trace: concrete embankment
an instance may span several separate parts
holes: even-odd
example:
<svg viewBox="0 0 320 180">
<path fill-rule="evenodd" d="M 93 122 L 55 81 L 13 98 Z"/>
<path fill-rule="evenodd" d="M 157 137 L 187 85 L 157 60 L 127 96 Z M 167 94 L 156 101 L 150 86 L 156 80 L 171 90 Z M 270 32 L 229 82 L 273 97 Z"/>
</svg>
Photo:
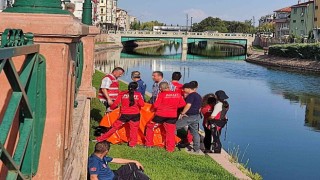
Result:
<svg viewBox="0 0 320 180">
<path fill-rule="evenodd" d="M 320 73 L 320 61 L 304 59 L 290 58 L 278 57 L 269 55 L 265 55 L 261 53 L 254 53 L 246 59 L 247 62 L 261 65 L 266 66 L 279 68 L 289 70 L 293 70 L 311 72 Z"/>
</svg>

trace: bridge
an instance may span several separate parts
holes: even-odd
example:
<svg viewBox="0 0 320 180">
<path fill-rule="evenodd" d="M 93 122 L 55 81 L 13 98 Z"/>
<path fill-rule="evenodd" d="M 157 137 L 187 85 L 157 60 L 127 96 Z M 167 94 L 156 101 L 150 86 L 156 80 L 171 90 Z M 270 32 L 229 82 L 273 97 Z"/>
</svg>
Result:
<svg viewBox="0 0 320 180">
<path fill-rule="evenodd" d="M 140 39 L 153 38 L 157 38 L 177 41 L 182 43 L 183 49 L 187 49 L 189 43 L 211 40 L 217 40 L 221 43 L 226 43 L 231 44 L 240 45 L 245 48 L 252 46 L 255 39 L 255 34 L 237 33 L 222 33 L 200 32 L 164 31 L 159 32 L 151 31 L 108 31 L 108 34 L 104 37 L 107 42 L 112 42 L 119 43 L 127 41 L 131 41 Z"/>
</svg>

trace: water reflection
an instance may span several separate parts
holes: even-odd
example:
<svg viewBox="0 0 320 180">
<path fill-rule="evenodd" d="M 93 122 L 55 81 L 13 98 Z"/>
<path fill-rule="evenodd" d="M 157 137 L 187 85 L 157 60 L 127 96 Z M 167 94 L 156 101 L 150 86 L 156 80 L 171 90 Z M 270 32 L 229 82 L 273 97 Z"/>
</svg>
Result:
<svg viewBox="0 0 320 180">
<path fill-rule="evenodd" d="M 208 57 L 225 57 L 238 56 L 242 56 L 246 54 L 245 47 L 242 45 L 233 45 L 225 43 L 224 43 L 217 41 L 210 40 L 206 41 L 200 41 L 188 44 L 188 54 L 198 55 Z"/>
<path fill-rule="evenodd" d="M 241 60 L 245 59 L 246 55 L 245 46 L 243 45 L 223 42 L 211 40 L 204 41 L 200 41 L 188 43 L 188 49 L 182 49 L 182 45 L 181 42 L 173 41 L 162 41 L 162 43 L 155 44 L 148 47 L 143 47 L 129 46 L 121 50 L 121 54 L 122 53 L 121 57 L 127 58 L 144 57 L 156 57 L 170 59 L 180 59 L 184 60 L 189 59 L 202 59 L 210 57 L 213 58 L 224 58 L 236 60 Z"/>
</svg>

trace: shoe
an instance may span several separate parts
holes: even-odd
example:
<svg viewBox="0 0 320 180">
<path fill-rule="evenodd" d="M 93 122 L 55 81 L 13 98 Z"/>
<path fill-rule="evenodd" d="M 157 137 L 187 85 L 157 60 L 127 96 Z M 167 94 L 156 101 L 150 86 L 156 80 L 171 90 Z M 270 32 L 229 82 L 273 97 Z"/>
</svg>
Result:
<svg viewBox="0 0 320 180">
<path fill-rule="evenodd" d="M 204 150 L 203 154 L 204 153 L 213 153 L 213 151 L 211 150 Z"/>
<path fill-rule="evenodd" d="M 179 148 L 185 148 L 189 146 L 191 144 L 189 143 L 178 143 L 177 146 Z"/>
<path fill-rule="evenodd" d="M 198 155 L 206 155 L 200 150 L 196 151 L 188 151 L 189 154 Z"/>
<path fill-rule="evenodd" d="M 221 154 L 221 149 L 219 150 L 214 150 L 214 153 L 219 154 Z"/>
</svg>

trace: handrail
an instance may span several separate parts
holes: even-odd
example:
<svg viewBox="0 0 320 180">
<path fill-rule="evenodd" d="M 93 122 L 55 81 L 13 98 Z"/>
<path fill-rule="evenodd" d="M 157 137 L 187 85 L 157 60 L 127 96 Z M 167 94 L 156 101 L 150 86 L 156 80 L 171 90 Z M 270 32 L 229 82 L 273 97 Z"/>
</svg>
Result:
<svg viewBox="0 0 320 180">
<path fill-rule="evenodd" d="M 75 78 L 76 76 L 75 85 L 75 95 L 74 99 L 75 99 L 74 103 L 74 107 L 77 107 L 78 103 L 76 100 L 77 95 L 81 84 L 82 78 L 84 56 L 83 55 L 83 44 L 81 41 L 76 44 L 76 50 L 75 67 Z"/>
<path fill-rule="evenodd" d="M 42 140 L 46 115 L 46 67 L 45 58 L 39 54 L 39 45 L 32 45 L 33 40 L 26 37 L 22 30 L 12 29 L 8 29 L 3 32 L 1 39 L 0 58 L 0 73 L 4 72 L 10 85 L 10 89 L 8 95 L 8 100 L 4 106 L 5 107 L 3 119 L 0 125 L 0 159 L 8 170 L 6 177 L 8 179 L 29 179 L 36 174 L 38 167 Z M 24 62 L 20 71 L 17 71 L 14 64 L 14 57 L 25 55 Z M 6 148 L 14 146 L 13 156 L 12 157 Z M 13 128 L 13 124 L 16 120 L 19 124 L 19 130 Z M 20 135 L 16 139 L 10 138 L 12 133 Z M 5 175 L 5 172 L 0 172 L 1 176 Z M 28 37 L 34 37 L 29 32 Z M 1 94 L 6 94 L 6 91 Z"/>
</svg>

